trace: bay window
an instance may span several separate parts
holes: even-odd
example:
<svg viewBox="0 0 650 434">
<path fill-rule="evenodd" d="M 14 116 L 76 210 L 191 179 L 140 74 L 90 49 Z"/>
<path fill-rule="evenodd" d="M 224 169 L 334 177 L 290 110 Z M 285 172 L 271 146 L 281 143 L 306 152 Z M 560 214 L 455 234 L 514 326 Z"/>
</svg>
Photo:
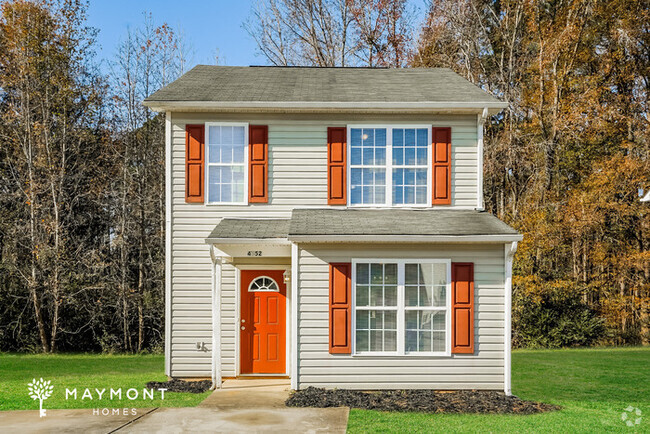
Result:
<svg viewBox="0 0 650 434">
<path fill-rule="evenodd" d="M 449 355 L 451 342 L 450 329 L 451 324 L 450 309 L 451 260 L 428 259 L 418 260 L 353 260 L 353 298 L 354 350 L 355 354 L 376 354 L 399 355 L 407 354 L 432 355 Z"/>
<path fill-rule="evenodd" d="M 350 157 L 349 172 L 349 199 L 350 205 L 363 206 L 430 206 L 430 127 L 404 125 L 395 127 L 363 126 L 349 126 L 349 153 Z"/>
</svg>

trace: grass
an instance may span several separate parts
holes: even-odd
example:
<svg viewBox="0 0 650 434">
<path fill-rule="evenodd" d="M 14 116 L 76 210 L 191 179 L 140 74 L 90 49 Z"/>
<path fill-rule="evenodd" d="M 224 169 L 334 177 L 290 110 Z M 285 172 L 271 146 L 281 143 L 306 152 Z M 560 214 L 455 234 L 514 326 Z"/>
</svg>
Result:
<svg viewBox="0 0 650 434">
<path fill-rule="evenodd" d="M 148 381 L 164 381 L 168 378 L 164 374 L 164 357 L 160 355 L 109 355 L 87 354 L 35 355 L 0 354 L 0 410 L 12 410 L 39 409 L 39 403 L 29 397 L 26 385 L 34 379 L 44 378 L 51 381 L 54 387 L 52 395 L 43 403 L 46 409 L 80 408 L 184 407 L 195 406 L 208 396 L 209 392 L 199 394 L 166 392 L 163 401 L 158 392 L 154 395 L 154 400 L 142 399 L 142 390 Z M 122 388 L 123 399 L 107 399 L 111 389 Z M 128 400 L 125 395 L 128 388 L 138 389 L 138 399 Z M 77 388 L 77 400 L 70 398 L 66 401 L 66 388 L 70 389 Z M 86 388 L 90 388 L 94 399 L 81 399 Z M 100 402 L 97 398 L 95 388 L 107 390 Z"/>
<path fill-rule="evenodd" d="M 518 351 L 513 352 L 513 393 L 524 399 L 540 401 L 561 405 L 562 411 L 526 416 L 496 415 L 448 415 L 412 413 L 390 413 L 362 410 L 351 410 L 348 428 L 351 432 L 602 432 L 650 432 L 650 348 L 589 349 Z M 0 410 L 25 409 L 37 409 L 39 404 L 27 395 L 27 385 L 33 378 L 51 380 L 54 387 L 53 395 L 45 401 L 45 408 L 97 408 L 166 407 L 195 406 L 209 394 L 166 393 L 163 401 L 157 393 L 154 401 L 141 399 L 142 389 L 147 381 L 164 381 L 163 357 L 159 355 L 107 355 L 85 354 L 57 355 L 28 355 L 0 354 Z M 139 389 L 140 397 L 136 400 L 107 400 L 97 401 L 95 388 L 122 388 L 124 394 L 128 388 Z M 634 428 L 627 427 L 621 420 L 622 411 L 629 406 L 638 407 L 643 413 L 642 423 Z M 78 400 L 65 399 L 65 388 L 77 388 Z M 93 392 L 94 400 L 82 400 L 81 396 L 87 387 Z"/>
<path fill-rule="evenodd" d="M 650 348 L 604 348 L 596 349 L 538 350 L 522 350 L 513 352 L 512 367 L 513 393 L 523 399 L 540 401 L 561 405 L 562 411 L 527 416 L 501 415 L 447 415 L 411 413 L 389 413 L 365 410 L 351 410 L 348 427 L 349 432 L 550 432 L 558 433 L 579 432 L 650 432 Z M 643 413 L 641 423 L 632 429 L 621 420 L 622 411 L 629 406 L 639 408 Z"/>
</svg>

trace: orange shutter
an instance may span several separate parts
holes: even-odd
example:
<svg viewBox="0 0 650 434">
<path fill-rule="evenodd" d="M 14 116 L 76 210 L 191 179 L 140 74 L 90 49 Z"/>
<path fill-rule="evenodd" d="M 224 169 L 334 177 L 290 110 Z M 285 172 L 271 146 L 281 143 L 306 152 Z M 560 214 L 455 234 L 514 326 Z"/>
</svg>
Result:
<svg viewBox="0 0 650 434">
<path fill-rule="evenodd" d="M 249 131 L 249 202 L 254 203 L 268 203 L 268 127 L 264 125 L 250 125 Z"/>
<path fill-rule="evenodd" d="M 473 263 L 452 263 L 452 353 L 472 354 L 474 351 L 474 267 Z"/>
<path fill-rule="evenodd" d="M 185 201 L 189 203 L 204 203 L 204 125 L 186 125 L 186 151 L 185 149 L 186 162 L 185 167 L 186 171 L 186 175 Z"/>
<path fill-rule="evenodd" d="M 351 263 L 330 263 L 330 316 L 329 347 L 332 354 L 351 354 Z"/>
<path fill-rule="evenodd" d="M 432 205 L 451 205 L 451 162 L 452 158 L 451 139 L 451 128 L 447 127 L 440 128 L 434 127 L 432 130 L 432 160 L 433 164 L 432 171 Z"/>
<path fill-rule="evenodd" d="M 347 149 L 346 136 L 346 127 L 328 127 L 328 205 L 346 205 L 346 190 L 347 192 L 346 179 Z"/>
</svg>

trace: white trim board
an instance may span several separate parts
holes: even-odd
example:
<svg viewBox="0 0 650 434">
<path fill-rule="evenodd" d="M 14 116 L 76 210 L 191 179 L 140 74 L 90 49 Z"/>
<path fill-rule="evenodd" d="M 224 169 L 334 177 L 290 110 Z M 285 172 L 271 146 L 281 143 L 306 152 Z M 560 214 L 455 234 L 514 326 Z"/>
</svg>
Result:
<svg viewBox="0 0 650 434">
<path fill-rule="evenodd" d="M 512 303 L 512 268 L 513 260 L 517 247 L 517 241 L 504 246 L 505 265 L 504 294 L 504 305 L 505 303 L 504 315 L 504 391 L 506 395 L 512 395 L 511 384 L 511 349 Z"/>
<path fill-rule="evenodd" d="M 292 294 L 291 303 L 291 366 L 289 371 L 291 384 L 291 389 L 298 390 L 299 384 L 298 380 L 299 368 L 299 364 L 298 360 L 299 356 L 299 335 L 298 331 L 299 325 L 299 274 L 299 246 L 293 242 L 291 250 L 291 290 Z"/>
<path fill-rule="evenodd" d="M 172 123 L 171 112 L 167 111 L 165 117 L 165 221 L 165 342 L 164 350 L 165 354 L 165 374 L 170 377 L 172 376 L 171 355 L 172 314 L 172 202 Z"/>
<path fill-rule="evenodd" d="M 399 110 L 414 110 L 432 112 L 455 113 L 479 113 L 487 107 L 490 113 L 495 114 L 508 107 L 508 103 L 499 101 L 489 102 L 465 102 L 455 101 L 433 102 L 338 102 L 323 101 L 319 102 L 293 101 L 275 101 L 271 102 L 255 101 L 143 101 L 144 105 L 156 111 L 174 110 L 179 111 L 187 110 L 192 111 L 228 110 L 239 111 L 251 110 L 259 112 L 268 111 L 287 111 L 322 110 L 326 111 L 349 110 L 369 110 L 375 112 L 383 112 Z"/>
</svg>

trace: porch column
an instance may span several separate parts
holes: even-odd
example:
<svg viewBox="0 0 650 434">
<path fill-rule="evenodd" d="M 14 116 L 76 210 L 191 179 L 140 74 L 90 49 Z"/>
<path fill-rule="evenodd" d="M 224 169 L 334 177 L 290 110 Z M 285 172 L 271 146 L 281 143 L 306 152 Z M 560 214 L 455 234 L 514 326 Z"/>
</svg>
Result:
<svg viewBox="0 0 650 434">
<path fill-rule="evenodd" d="M 222 275 L 222 257 L 215 254 L 214 245 L 210 245 L 210 253 L 213 264 L 212 281 L 212 345 L 211 349 L 212 365 L 212 385 L 211 389 L 221 388 L 222 383 L 221 370 L 221 353 L 220 349 L 221 343 L 221 308 L 220 303 L 221 297 Z"/>
<path fill-rule="evenodd" d="M 298 390 L 298 384 L 299 332 L 299 272 L 299 249 L 297 243 L 292 243 L 291 248 L 291 323 L 291 370 L 290 375 L 291 389 Z"/>
</svg>

